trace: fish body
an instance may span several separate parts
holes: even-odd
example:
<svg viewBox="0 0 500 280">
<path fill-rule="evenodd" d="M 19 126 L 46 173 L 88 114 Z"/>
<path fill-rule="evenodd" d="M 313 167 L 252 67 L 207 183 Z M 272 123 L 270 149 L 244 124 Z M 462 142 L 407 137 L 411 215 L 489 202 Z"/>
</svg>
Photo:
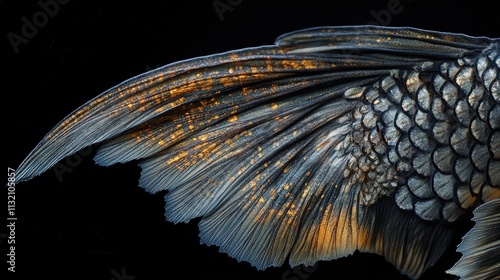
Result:
<svg viewBox="0 0 500 280">
<path fill-rule="evenodd" d="M 469 241 L 458 249 L 465 255 L 450 272 L 467 279 L 473 279 L 475 271 L 481 270 L 484 277 L 498 277 L 499 239 L 487 240 L 475 237 L 498 227 L 498 209 L 500 202 L 500 40 L 416 29 L 366 26 L 309 28 L 283 35 L 272 45 L 243 49 L 173 63 L 132 78 L 110 89 L 78 108 L 51 130 L 17 169 L 16 181 L 27 180 L 43 172 L 65 157 L 93 144 L 100 145 L 94 161 L 105 166 L 137 159 L 142 170 L 139 185 L 150 193 L 166 190 L 166 219 L 174 223 L 185 222 L 200 217 L 200 238 L 203 243 L 218 246 L 220 250 L 241 261 L 247 261 L 258 269 L 282 265 L 286 260 L 292 265 L 312 265 L 320 260 L 332 260 L 359 251 L 380 254 L 410 278 L 417 278 L 438 260 L 448 246 L 457 224 L 464 215 L 479 206 L 476 230 L 470 232 L 467 240 L 480 240 L 474 245 Z M 471 247 L 486 246 L 484 251 L 472 255 Z"/>
</svg>

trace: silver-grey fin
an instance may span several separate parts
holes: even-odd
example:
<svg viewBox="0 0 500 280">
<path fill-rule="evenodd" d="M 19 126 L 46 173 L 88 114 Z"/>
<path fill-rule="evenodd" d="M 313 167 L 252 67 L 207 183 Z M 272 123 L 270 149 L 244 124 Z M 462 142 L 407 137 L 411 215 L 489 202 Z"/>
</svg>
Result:
<svg viewBox="0 0 500 280">
<path fill-rule="evenodd" d="M 458 246 L 457 251 L 463 254 L 461 258 L 447 273 L 458 276 L 462 279 L 469 280 L 496 279 L 500 279 L 500 199 L 495 199 L 479 206 L 473 211 L 474 215 L 475 226 L 464 236 L 462 241 Z"/>
<path fill-rule="evenodd" d="M 456 227 L 439 223 L 431 223 L 424 221 L 417 216 L 410 212 L 402 212 L 393 202 L 394 197 L 386 197 L 379 200 L 373 207 L 367 217 L 365 224 L 369 223 L 373 224 L 370 234 L 370 238 L 367 243 L 360 247 L 359 251 L 380 254 L 400 271 L 412 279 L 419 279 L 427 269 L 433 266 L 441 257 L 449 245 L 455 232 Z"/>
<path fill-rule="evenodd" d="M 289 48 L 289 51 L 297 53 L 338 51 L 345 53 L 364 51 L 373 52 L 384 52 L 405 55 L 407 60 L 409 55 L 420 57 L 428 57 L 436 59 L 444 59 L 457 58 L 469 52 L 488 47 L 492 44 L 500 44 L 500 38 L 492 39 L 485 37 L 473 37 L 462 34 L 456 34 L 443 32 L 424 30 L 416 28 L 404 27 L 360 26 L 339 26 L 335 27 L 316 27 L 288 33 L 278 37 L 275 43 L 279 46 Z"/>
<path fill-rule="evenodd" d="M 487 161 L 488 152 L 496 156 L 497 133 L 486 139 L 483 132 L 489 127 L 496 128 L 498 111 L 489 97 L 475 105 L 474 100 L 458 99 L 456 84 L 464 90 L 496 93 L 494 101 L 498 103 L 498 59 L 494 52 L 478 67 L 482 84 L 472 89 L 470 82 L 474 55 L 497 43 L 496 39 L 410 29 L 366 26 L 314 29 L 287 34 L 277 40 L 277 45 L 250 48 L 188 60 L 164 66 L 119 84 L 77 109 L 50 132 L 18 168 L 17 181 L 25 181 L 41 173 L 64 157 L 94 143 L 102 143 L 95 159 L 101 165 L 138 160 L 142 170 L 140 185 L 151 193 L 166 190 L 166 219 L 173 222 L 185 222 L 200 216 L 200 236 L 203 243 L 216 245 L 236 259 L 249 262 L 259 269 L 281 265 L 289 255 L 290 264 L 308 264 L 349 255 L 356 250 L 381 254 L 404 274 L 416 279 L 439 258 L 448 244 L 453 228 L 442 221 L 453 223 L 463 211 L 457 207 L 457 199 L 465 210 L 498 195 L 498 160 Z M 477 166 L 463 164 L 468 155 L 462 148 L 470 119 L 469 110 L 441 110 L 444 106 L 468 109 L 467 101 L 480 118 L 474 122 L 474 136 L 483 144 L 472 147 L 471 156 Z M 451 129 L 447 122 L 454 111 L 463 129 Z M 470 178 L 453 178 L 455 170 L 470 172 Z M 431 128 L 436 135 L 432 143 L 427 136 Z M 452 166 L 456 154 L 465 158 Z M 464 180 L 459 189 L 452 180 Z M 452 147 L 442 147 L 450 137 Z M 482 178 L 488 179 L 492 186 L 482 184 Z M 430 117 L 438 121 L 432 128 Z"/>
</svg>

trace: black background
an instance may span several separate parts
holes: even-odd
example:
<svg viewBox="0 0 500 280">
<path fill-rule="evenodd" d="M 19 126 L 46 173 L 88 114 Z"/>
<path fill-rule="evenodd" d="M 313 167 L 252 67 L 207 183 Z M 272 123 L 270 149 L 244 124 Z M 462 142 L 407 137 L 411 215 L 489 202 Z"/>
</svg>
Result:
<svg viewBox="0 0 500 280">
<path fill-rule="evenodd" d="M 7 35 L 11 32 L 21 35 L 22 16 L 32 21 L 33 15 L 41 9 L 37 1 L 4 1 L 0 2 L 2 37 L 2 62 L 1 89 L 4 107 L 4 137 L 3 147 L 8 167 L 16 168 L 22 160 L 50 129 L 74 109 L 96 95 L 126 79 L 161 65 L 180 60 L 239 48 L 270 44 L 281 34 L 298 29 L 324 25 L 366 24 L 375 20 L 373 13 L 385 9 L 390 1 L 287 1 L 271 2 L 243 0 L 218 2 L 236 4 L 233 10 L 224 12 L 222 21 L 213 6 L 213 1 L 155 1 L 110 2 L 71 0 L 54 15 L 15 53 Z M 309 270 L 293 271 L 287 266 L 257 271 L 247 263 L 239 263 L 214 248 L 199 244 L 196 222 L 174 225 L 164 220 L 163 193 L 149 195 L 137 186 L 140 170 L 134 163 L 105 168 L 93 165 L 92 156 L 80 154 L 60 161 L 73 171 L 57 175 L 52 169 L 32 180 L 18 185 L 16 191 L 16 276 L 25 275 L 56 279 L 145 279 L 171 279 L 179 277 L 192 279 L 406 279 L 379 256 L 360 254 L 334 261 L 322 262 Z M 492 7 L 494 1 L 469 1 L 467 5 L 454 1 L 419 1 L 399 0 L 401 12 L 385 19 L 390 26 L 408 26 L 482 36 L 499 37 L 498 7 Z M 424 275 L 424 279 L 455 279 L 444 273 L 460 256 L 451 248 L 437 265 Z M 6 238 L 2 235 L 2 260 L 6 253 Z M 3 191 L 4 200 L 5 214 L 7 193 Z M 458 236 L 452 247 L 460 241 Z"/>
</svg>

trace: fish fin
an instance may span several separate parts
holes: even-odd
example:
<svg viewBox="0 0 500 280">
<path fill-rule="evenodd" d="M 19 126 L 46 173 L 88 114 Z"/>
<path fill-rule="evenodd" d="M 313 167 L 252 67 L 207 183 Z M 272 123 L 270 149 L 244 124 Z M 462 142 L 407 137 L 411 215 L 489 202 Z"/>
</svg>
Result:
<svg viewBox="0 0 500 280">
<path fill-rule="evenodd" d="M 326 74 L 331 78 L 319 78 L 330 83 L 365 77 L 374 77 L 386 74 L 392 69 L 403 69 L 420 66 L 429 58 L 425 55 L 420 56 L 416 54 L 431 54 L 439 58 L 460 56 L 466 52 L 479 50 L 498 40 L 493 40 L 483 37 L 474 37 L 409 28 L 402 28 L 367 26 L 353 26 L 351 27 L 325 27 L 308 29 L 289 33 L 277 38 L 275 46 L 266 46 L 242 49 L 209 56 L 195 58 L 166 65 L 130 79 L 104 92 L 71 113 L 49 132 L 21 164 L 18 169 L 17 182 L 27 180 L 42 173 L 63 158 L 93 144 L 103 142 L 147 123 L 155 122 L 154 118 L 164 115 L 175 115 L 175 109 L 179 112 L 179 107 L 197 102 L 206 102 L 251 84 L 268 82 L 269 87 L 273 85 L 272 81 L 283 82 L 288 78 L 301 77 L 305 80 L 315 75 Z M 261 96 L 260 103 L 273 98 L 276 92 L 267 90 L 267 95 Z M 370 54 L 349 52 L 353 50 L 370 50 Z M 240 106 L 240 104 L 223 104 L 215 108 Z M 245 91 L 246 102 L 255 94 Z M 387 42 L 387 36 L 392 36 L 397 42 Z M 304 88 L 314 84 L 305 82 Z M 106 160 L 102 160 L 102 164 L 107 165 Z M 329 53 L 332 49 L 339 52 Z M 123 162 L 130 158 L 124 157 Z"/>
<path fill-rule="evenodd" d="M 463 237 L 462 241 L 458 246 L 457 251 L 462 253 L 462 257 L 447 273 L 458 276 L 462 279 L 498 279 L 500 276 L 500 199 L 495 199 L 481 205 L 473 211 L 475 224 L 473 228 Z"/>
<path fill-rule="evenodd" d="M 330 52 L 335 51 L 343 53 L 388 53 L 401 55 L 398 59 L 430 58 L 435 59 L 450 59 L 460 57 L 468 53 L 486 48 L 494 42 L 500 44 L 500 39 L 492 39 L 485 37 L 473 37 L 465 35 L 425 30 L 407 27 L 388 27 L 363 25 L 359 26 L 317 27 L 291 32 L 278 37 L 275 43 L 293 53 L 322 52 Z"/>
<path fill-rule="evenodd" d="M 394 196 L 381 198 L 367 213 L 362 223 L 362 227 L 368 230 L 364 241 L 358 241 L 359 245 L 359 251 L 363 252 L 379 254 L 396 267 L 401 273 L 406 275 L 412 279 L 417 279 L 421 277 L 425 271 L 436 263 L 441 257 L 449 245 L 455 231 L 455 227 L 437 222 L 428 222 L 421 219 L 412 212 L 402 212 L 394 202 Z"/>
<path fill-rule="evenodd" d="M 164 132 L 173 131 L 166 145 L 154 145 L 155 138 L 146 139 L 139 137 L 128 146 L 138 147 L 134 156 L 131 151 L 126 150 L 122 157 L 111 159 L 102 155 L 97 158 L 99 164 L 107 165 L 139 158 L 143 158 L 163 150 L 176 141 L 181 141 L 195 132 L 232 116 L 251 107 L 302 91 L 309 91 L 311 96 L 309 103 L 320 102 L 340 92 L 331 90 L 328 96 L 319 99 L 311 89 L 333 84 L 338 88 L 344 87 L 349 80 L 359 79 L 358 83 L 389 73 L 391 66 L 400 67 L 408 67 L 414 63 L 388 61 L 380 58 L 361 58 L 354 56 L 319 56 L 315 54 L 289 54 L 275 46 L 262 46 L 191 59 L 167 65 L 134 77 L 104 92 L 71 113 L 50 131 L 18 167 L 16 177 L 17 182 L 33 178 L 57 163 L 61 159 L 93 144 L 102 143 L 123 134 L 147 135 L 152 137 L 159 132 L 155 127 Z M 169 118 L 179 119 L 188 127 L 171 127 L 174 122 L 168 122 Z M 128 141 L 127 136 L 114 141 Z M 193 108 L 199 111 L 188 111 Z"/>
<path fill-rule="evenodd" d="M 46 170 L 63 158 L 87 146 L 97 143 L 101 145 L 94 160 L 103 166 L 137 159 L 142 170 L 139 185 L 152 194 L 166 189 L 166 219 L 173 222 L 185 222 L 200 216 L 200 238 L 203 243 L 216 245 L 233 257 L 249 262 L 259 269 L 281 265 L 288 257 L 291 264 L 312 264 L 316 261 L 346 256 L 357 250 L 382 254 L 405 274 L 417 276 L 441 254 L 442 246 L 426 247 L 439 244 L 442 226 L 428 227 L 416 217 L 402 221 L 407 218 L 395 204 L 392 194 L 397 185 L 394 167 L 375 154 L 367 154 L 366 149 L 383 141 L 371 142 L 370 135 L 363 132 L 364 121 L 375 127 L 375 116 L 359 111 L 368 91 L 377 94 L 380 80 L 401 69 L 411 69 L 429 60 L 412 55 L 413 51 L 396 53 L 391 45 L 372 48 L 370 55 L 329 52 L 328 48 L 310 49 L 297 40 L 285 43 L 286 35 L 274 46 L 250 48 L 170 64 L 130 79 L 107 91 L 77 109 L 50 131 L 21 164 L 16 175 L 17 182 L 30 179 Z M 423 241 L 423 245 L 411 240 L 407 236 Z M 370 167 L 377 167 L 373 174 L 368 175 Z M 391 202 L 380 203 L 386 195 Z M 343 28 L 338 28 L 338 36 L 342 35 Z M 398 28 L 393 33 L 403 33 Z"/>
</svg>

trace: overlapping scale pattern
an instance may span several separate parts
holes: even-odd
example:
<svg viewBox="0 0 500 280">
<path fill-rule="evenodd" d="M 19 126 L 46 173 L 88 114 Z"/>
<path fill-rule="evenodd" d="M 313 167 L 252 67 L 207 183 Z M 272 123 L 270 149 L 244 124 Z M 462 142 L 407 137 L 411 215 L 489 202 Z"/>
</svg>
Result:
<svg viewBox="0 0 500 280">
<path fill-rule="evenodd" d="M 441 220 L 449 222 L 455 221 L 463 211 L 500 195 L 500 141 L 499 56 L 498 50 L 493 49 L 475 57 L 465 57 L 459 60 L 436 64 L 434 74 L 428 75 L 434 71 L 421 72 L 413 70 L 402 71 L 381 81 L 376 93 L 370 100 L 366 100 L 380 117 L 377 125 L 381 134 L 379 138 L 385 142 L 388 151 L 377 150 L 382 153 L 386 152 L 386 159 L 397 168 L 400 186 L 395 195 L 398 206 L 402 209 L 413 211 L 424 220 Z"/>
<path fill-rule="evenodd" d="M 415 70 L 394 71 L 364 91 L 359 120 L 365 132 L 358 139 L 370 144 L 362 147 L 363 154 L 378 159 L 367 163 L 373 170 L 380 166 L 395 168 L 395 173 L 389 176 L 391 184 L 397 182 L 400 186 L 396 192 L 395 198 L 400 208 L 413 211 L 424 220 L 439 220 L 454 222 L 465 210 L 497 196 L 499 191 L 499 145 L 500 107 L 498 97 L 498 50 L 491 50 L 483 55 L 435 64 L 425 71 Z M 372 204 L 374 199 L 395 189 L 386 185 L 375 184 L 363 186 L 361 194 L 366 204 Z M 379 173 L 371 177 L 389 179 L 384 175 Z M 358 97 L 361 89 L 352 90 Z M 359 156 L 353 158 L 359 163 Z"/>
</svg>

